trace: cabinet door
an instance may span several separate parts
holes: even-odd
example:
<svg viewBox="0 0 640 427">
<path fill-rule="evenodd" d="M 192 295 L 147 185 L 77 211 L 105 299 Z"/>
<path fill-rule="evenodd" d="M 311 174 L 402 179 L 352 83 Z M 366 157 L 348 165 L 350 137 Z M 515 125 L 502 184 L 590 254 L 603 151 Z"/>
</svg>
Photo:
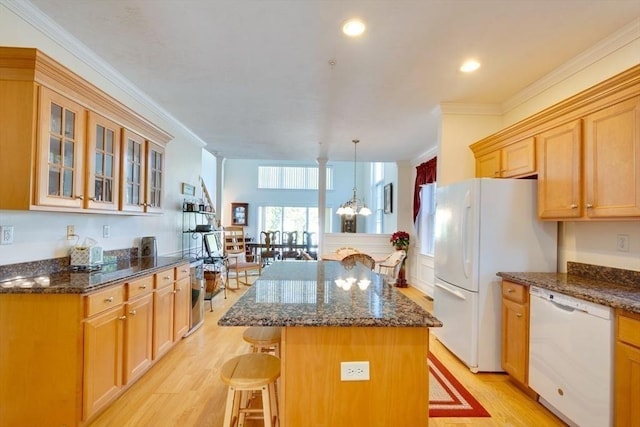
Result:
<svg viewBox="0 0 640 427">
<path fill-rule="evenodd" d="M 125 326 L 125 336 L 124 340 L 125 346 L 124 369 L 124 385 L 136 379 L 145 372 L 152 363 L 153 313 L 153 294 L 148 294 L 127 303 L 125 309 L 127 320 Z"/>
<path fill-rule="evenodd" d="M 43 205 L 78 209 L 83 208 L 84 186 L 83 163 L 85 123 L 85 110 L 79 105 L 49 89 L 41 87 L 39 101 L 38 162 L 36 166 L 37 186 L 35 193 L 35 205 Z"/>
<path fill-rule="evenodd" d="M 534 174 L 536 170 L 535 155 L 535 139 L 531 137 L 504 147 L 501 151 L 501 163 L 500 176 L 504 178 L 529 175 Z"/>
<path fill-rule="evenodd" d="M 133 212 L 144 212 L 145 194 L 144 186 L 145 170 L 145 141 L 140 135 L 123 128 L 122 155 L 122 169 L 121 198 L 120 209 L 124 211 Z"/>
<path fill-rule="evenodd" d="M 145 200 L 145 211 L 152 213 L 161 213 L 163 208 L 164 166 L 164 150 L 161 146 L 147 141 L 147 157 L 146 180 L 147 184 L 145 189 L 146 193 Z"/>
<path fill-rule="evenodd" d="M 180 340 L 189 329 L 189 314 L 191 306 L 191 294 L 190 279 L 187 277 L 177 281 L 175 285 L 175 307 L 174 330 L 174 340 L 176 341 Z"/>
<path fill-rule="evenodd" d="M 170 285 L 156 290 L 154 294 L 154 305 L 153 344 L 153 355 L 154 361 L 169 350 L 173 344 L 174 318 L 174 288 Z"/>
<path fill-rule="evenodd" d="M 640 418 L 640 405 L 637 404 L 640 400 L 640 348 L 634 347 L 617 341 L 615 348 L 615 379 L 614 406 L 615 426 L 622 427 L 632 427 Z"/>
<path fill-rule="evenodd" d="M 538 165 L 538 216 L 543 219 L 566 218 L 576 218 L 581 216 L 583 211 L 581 178 L 582 174 L 581 149 L 581 120 L 559 126 L 536 136 L 536 141 Z"/>
<path fill-rule="evenodd" d="M 476 177 L 485 177 L 496 178 L 500 177 L 500 171 L 501 167 L 500 162 L 500 149 L 495 151 L 481 156 L 476 159 Z"/>
<path fill-rule="evenodd" d="M 83 383 L 83 419 L 85 420 L 112 401 L 119 392 L 123 384 L 123 374 L 122 370 L 123 362 L 123 333 L 125 316 L 123 306 L 119 306 L 86 320 L 84 324 L 84 360 Z"/>
<path fill-rule="evenodd" d="M 502 354 L 502 366 L 504 370 L 521 383 L 526 385 L 528 381 L 528 329 L 529 322 L 528 307 L 524 304 L 516 303 L 503 297 L 502 304 L 503 337 Z"/>
<path fill-rule="evenodd" d="M 585 120 L 585 163 L 587 216 L 596 218 L 601 217 L 640 217 L 640 97 L 636 97 L 587 116 Z"/>
<path fill-rule="evenodd" d="M 88 134 L 86 164 L 86 202 L 85 207 L 92 209 L 109 210 L 119 210 L 120 172 L 120 143 L 121 130 L 120 126 L 93 112 L 89 112 L 88 119 Z"/>
</svg>

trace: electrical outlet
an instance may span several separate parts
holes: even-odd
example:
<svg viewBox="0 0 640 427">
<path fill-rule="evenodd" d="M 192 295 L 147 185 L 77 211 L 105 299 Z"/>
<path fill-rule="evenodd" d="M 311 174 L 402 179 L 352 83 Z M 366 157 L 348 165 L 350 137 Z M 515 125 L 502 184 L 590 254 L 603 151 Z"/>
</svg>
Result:
<svg viewBox="0 0 640 427">
<path fill-rule="evenodd" d="M 628 235 L 621 234 L 617 235 L 617 242 L 616 240 L 617 251 L 626 252 L 630 251 L 629 250 L 629 235 Z"/>
<path fill-rule="evenodd" d="M 110 229 L 110 225 L 103 225 L 103 238 L 108 238 L 111 236 Z"/>
<path fill-rule="evenodd" d="M 68 225 L 67 228 L 67 240 L 71 240 L 74 236 L 75 238 L 75 226 L 73 225 Z"/>
<path fill-rule="evenodd" d="M 14 227 L 12 226 L 0 226 L 0 244 L 4 245 L 8 245 L 13 244 L 14 231 Z"/>
<path fill-rule="evenodd" d="M 356 361 L 354 362 L 341 362 L 341 381 L 368 381 L 370 378 L 369 365 L 369 361 Z"/>
</svg>

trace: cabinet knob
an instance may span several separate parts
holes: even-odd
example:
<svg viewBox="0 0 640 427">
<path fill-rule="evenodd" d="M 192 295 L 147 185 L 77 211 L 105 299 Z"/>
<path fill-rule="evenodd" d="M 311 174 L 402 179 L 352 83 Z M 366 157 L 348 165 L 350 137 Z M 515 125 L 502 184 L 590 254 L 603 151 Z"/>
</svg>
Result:
<svg viewBox="0 0 640 427">
<path fill-rule="evenodd" d="M 507 291 L 507 293 L 513 293 L 515 290 L 512 288 L 508 288 Z"/>
<path fill-rule="evenodd" d="M 75 196 L 75 199 L 82 200 L 84 200 L 84 198 L 81 194 L 80 196 Z"/>
<path fill-rule="evenodd" d="M 144 290 L 145 289 L 148 287 L 145 285 L 141 285 L 139 288 Z"/>
<path fill-rule="evenodd" d="M 586 206 L 588 209 L 591 208 L 593 208 L 593 205 L 589 203 L 587 203 Z"/>
<path fill-rule="evenodd" d="M 104 302 L 109 303 L 113 302 L 114 301 L 114 297 L 111 296 L 111 297 L 106 298 L 104 301 Z"/>
<path fill-rule="evenodd" d="M 577 207 L 577 204 L 571 204 L 570 207 L 572 209 L 577 209 L 578 205 Z"/>
<path fill-rule="evenodd" d="M 516 313 L 516 317 L 519 318 L 523 317 L 522 316 L 522 314 L 520 313 Z"/>
<path fill-rule="evenodd" d="M 173 290 L 172 293 L 177 294 L 177 290 Z"/>
<path fill-rule="evenodd" d="M 176 291 L 179 292 L 183 289 L 180 288 L 176 288 Z"/>
<path fill-rule="evenodd" d="M 126 320 L 126 316 L 122 315 L 124 316 L 121 316 L 117 319 L 122 320 Z"/>
<path fill-rule="evenodd" d="M 136 310 L 131 310 L 129 313 L 129 314 L 134 315 L 138 314 L 137 313 Z"/>
</svg>

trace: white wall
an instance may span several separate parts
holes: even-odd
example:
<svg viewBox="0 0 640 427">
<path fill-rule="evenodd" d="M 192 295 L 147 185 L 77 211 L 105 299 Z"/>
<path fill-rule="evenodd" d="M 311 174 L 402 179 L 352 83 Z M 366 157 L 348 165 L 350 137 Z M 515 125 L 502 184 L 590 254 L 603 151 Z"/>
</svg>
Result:
<svg viewBox="0 0 640 427">
<path fill-rule="evenodd" d="M 153 235 L 158 238 L 158 251 L 160 255 L 180 253 L 181 247 L 181 183 L 186 182 L 199 188 L 198 179 L 201 168 L 201 151 L 202 143 L 186 130 L 160 111 L 143 105 L 130 93 L 109 81 L 65 48 L 65 44 L 55 41 L 5 7 L 0 4 L 0 44 L 5 46 L 36 47 L 125 104 L 175 137 L 166 150 L 165 201 L 166 207 L 164 215 L 152 216 L 125 216 L 98 214 L 72 214 L 20 211 L 0 211 L 0 225 L 12 225 L 14 229 L 14 245 L 0 246 L 0 265 L 66 256 L 73 241 L 66 241 L 66 225 L 75 225 L 77 235 L 95 238 L 107 250 L 137 246 L 139 237 Z M 102 237 L 102 225 L 111 225 L 111 238 Z"/>
</svg>

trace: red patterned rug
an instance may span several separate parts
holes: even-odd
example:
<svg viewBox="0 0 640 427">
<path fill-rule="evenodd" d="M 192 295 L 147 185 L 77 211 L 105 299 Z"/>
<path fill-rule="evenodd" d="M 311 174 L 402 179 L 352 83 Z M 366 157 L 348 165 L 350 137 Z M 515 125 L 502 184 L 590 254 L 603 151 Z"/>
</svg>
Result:
<svg viewBox="0 0 640 427">
<path fill-rule="evenodd" d="M 432 353 L 429 353 L 428 359 L 429 371 L 429 417 L 490 417 L 490 415 L 482 406 L 446 368 L 435 357 Z"/>
</svg>

